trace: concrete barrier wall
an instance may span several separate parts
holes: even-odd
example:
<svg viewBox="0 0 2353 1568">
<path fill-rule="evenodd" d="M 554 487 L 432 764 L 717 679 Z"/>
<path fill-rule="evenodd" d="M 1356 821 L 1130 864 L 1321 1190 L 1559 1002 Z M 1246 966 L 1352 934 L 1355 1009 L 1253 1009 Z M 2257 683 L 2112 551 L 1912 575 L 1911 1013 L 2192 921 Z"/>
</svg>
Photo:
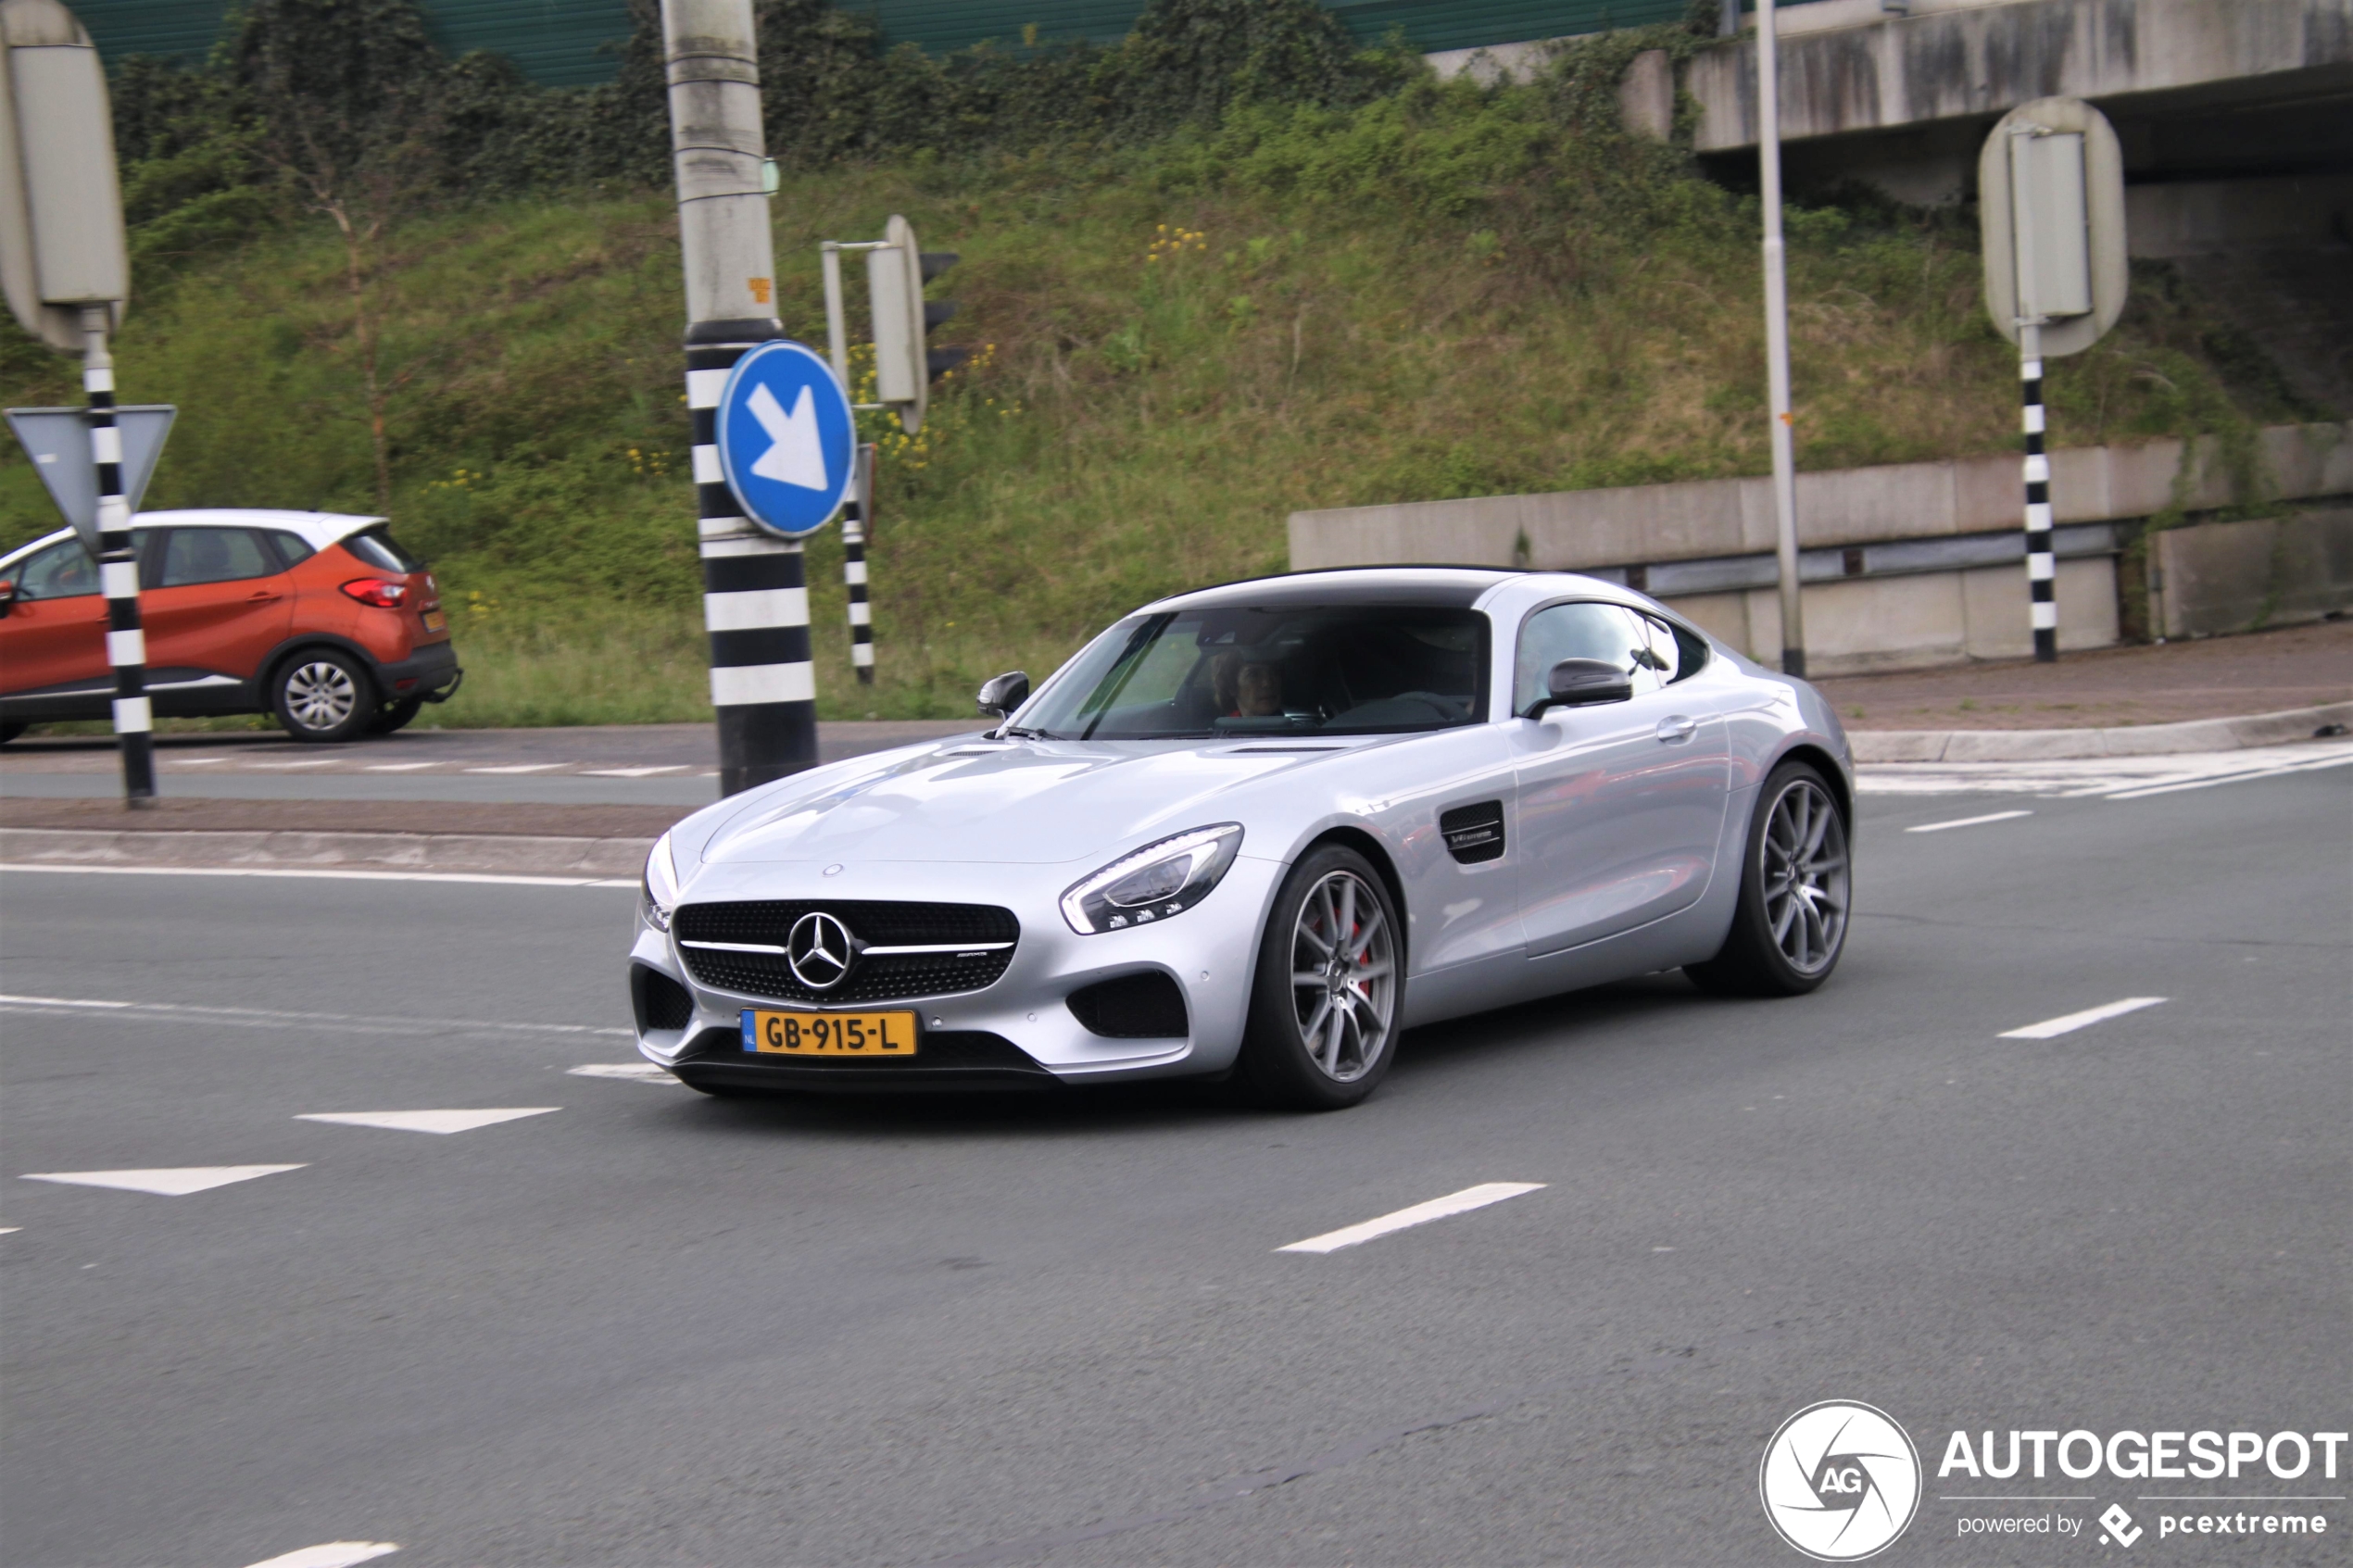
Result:
<svg viewBox="0 0 2353 1568">
<path fill-rule="evenodd" d="M 1986 564 L 1989 549 L 2018 553 L 2022 506 L 2018 457 L 2003 456 L 1798 475 L 1798 509 L 1809 666 L 1823 674 L 1920 667 L 2032 653 L 2022 568 Z M 1289 521 L 1293 570 L 1420 561 L 1589 571 L 1649 588 L 1708 630 L 1761 659 L 1779 656 L 1779 606 L 1769 565 L 1774 532 L 1769 481 L 1757 478 L 1294 512 Z M 2062 648 L 2106 646 L 2120 635 L 2115 529 L 2095 525 L 2223 508 L 2235 498 L 2219 444 L 2210 439 L 2063 450 L 2052 456 L 2052 501 L 2062 533 L 2057 583 Z M 2270 605 L 2271 620 L 2303 619 L 2353 603 L 2353 508 L 2342 507 L 2284 524 L 2234 524 L 2169 531 L 2153 537 L 2155 579 L 2168 585 L 2149 621 L 2171 635 L 2244 628 Z M 2353 496 L 2353 424 L 2277 426 L 2259 433 L 2259 456 L 2269 495 L 2286 498 Z"/>
</svg>

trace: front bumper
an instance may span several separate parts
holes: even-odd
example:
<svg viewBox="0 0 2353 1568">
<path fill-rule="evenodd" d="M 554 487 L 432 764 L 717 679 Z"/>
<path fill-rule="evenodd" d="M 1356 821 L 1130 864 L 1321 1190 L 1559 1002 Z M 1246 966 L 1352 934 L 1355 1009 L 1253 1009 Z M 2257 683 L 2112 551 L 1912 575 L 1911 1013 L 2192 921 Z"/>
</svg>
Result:
<svg viewBox="0 0 2353 1568">
<path fill-rule="evenodd" d="M 1091 862 L 1035 865 L 926 863 L 850 867 L 830 879 L 813 863 L 709 866 L 690 876 L 683 903 L 769 899 L 894 899 L 999 905 L 1013 909 L 1022 928 L 1012 960 L 999 980 L 975 992 L 857 1004 L 865 1010 L 905 1008 L 920 1013 L 923 1035 L 912 1061 L 787 1059 L 742 1051 L 738 1033 L 741 1010 L 809 1005 L 714 988 L 695 980 L 681 961 L 672 936 L 639 924 L 629 960 L 673 980 L 692 1000 L 692 1015 L 681 1029 L 639 1028 L 638 1049 L 650 1061 L 714 1082 L 802 1086 L 1021 1086 L 1219 1073 L 1230 1067 L 1241 1041 L 1264 916 L 1286 867 L 1244 855 L 1201 904 L 1156 925 L 1084 936 L 1071 931 L 1056 906 L 1062 891 L 1093 868 Z M 1188 1034 L 1182 1037 L 1114 1038 L 1090 1031 L 1068 1005 L 1071 993 L 1118 976 L 1157 971 L 1175 982 L 1185 1001 Z"/>
</svg>

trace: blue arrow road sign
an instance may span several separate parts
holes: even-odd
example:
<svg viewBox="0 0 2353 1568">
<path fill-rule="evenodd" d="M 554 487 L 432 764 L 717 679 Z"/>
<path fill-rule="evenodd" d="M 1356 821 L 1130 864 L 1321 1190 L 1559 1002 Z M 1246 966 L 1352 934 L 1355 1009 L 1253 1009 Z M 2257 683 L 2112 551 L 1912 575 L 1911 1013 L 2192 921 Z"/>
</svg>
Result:
<svg viewBox="0 0 2353 1568">
<path fill-rule="evenodd" d="M 791 538 L 804 537 L 823 528 L 839 509 L 849 490 L 853 474 L 856 440 L 853 412 L 829 365 L 807 345 L 780 339 L 750 350 L 736 362 L 725 383 L 716 412 L 717 444 L 723 474 L 749 518 L 768 531 Z"/>
</svg>

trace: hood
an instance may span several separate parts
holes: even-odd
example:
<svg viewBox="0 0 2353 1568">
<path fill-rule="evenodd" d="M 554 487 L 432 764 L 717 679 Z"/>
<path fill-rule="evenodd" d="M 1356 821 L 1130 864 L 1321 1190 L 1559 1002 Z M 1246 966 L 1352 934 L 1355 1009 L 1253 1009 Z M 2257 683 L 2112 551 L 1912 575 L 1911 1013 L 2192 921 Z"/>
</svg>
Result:
<svg viewBox="0 0 2353 1568">
<path fill-rule="evenodd" d="M 1243 803 L 1227 797 L 1276 775 L 1332 759 L 1364 742 L 1246 742 L 1228 737 L 1208 742 L 960 742 L 917 747 L 815 771 L 750 792 L 704 845 L 699 859 L 711 865 L 792 861 L 1053 863 L 1095 858 L 1141 838 L 1237 817 Z"/>
</svg>

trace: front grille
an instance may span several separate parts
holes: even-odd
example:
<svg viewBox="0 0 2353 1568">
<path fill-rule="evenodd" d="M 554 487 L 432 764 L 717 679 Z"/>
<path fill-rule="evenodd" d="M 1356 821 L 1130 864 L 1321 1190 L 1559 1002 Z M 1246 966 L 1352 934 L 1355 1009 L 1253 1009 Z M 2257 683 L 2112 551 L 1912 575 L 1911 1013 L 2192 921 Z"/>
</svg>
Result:
<svg viewBox="0 0 2353 1568">
<path fill-rule="evenodd" d="M 794 975 L 784 954 L 716 951 L 686 945 L 701 941 L 784 947 L 796 921 L 819 910 L 837 917 L 863 947 L 1018 943 L 1019 923 L 1012 910 L 997 906 L 884 901 L 749 901 L 682 906 L 673 918 L 681 958 L 692 977 L 705 985 L 749 996 L 833 1006 L 964 993 L 983 989 L 1003 975 L 1015 951 L 1012 946 L 987 951 L 884 955 L 862 953 L 844 982 L 822 992 L 807 986 Z"/>
<path fill-rule="evenodd" d="M 639 1032 L 682 1030 L 692 1021 L 693 1006 L 689 994 L 673 978 L 643 965 L 631 966 L 632 995 Z"/>
</svg>

